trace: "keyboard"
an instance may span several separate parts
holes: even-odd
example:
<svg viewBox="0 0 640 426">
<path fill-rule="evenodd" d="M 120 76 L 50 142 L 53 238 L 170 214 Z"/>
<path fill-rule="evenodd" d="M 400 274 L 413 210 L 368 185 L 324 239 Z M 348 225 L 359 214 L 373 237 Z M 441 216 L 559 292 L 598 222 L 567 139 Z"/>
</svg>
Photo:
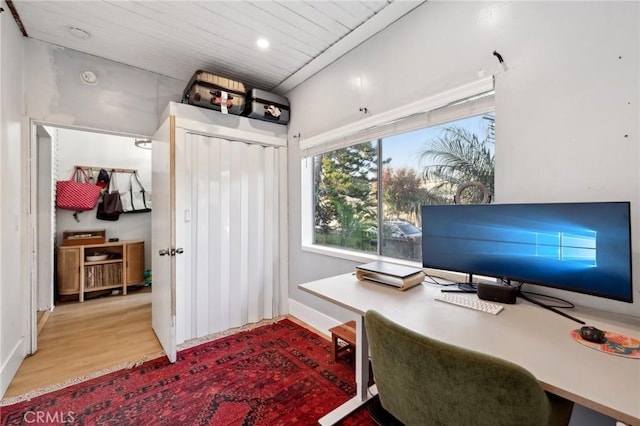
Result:
<svg viewBox="0 0 640 426">
<path fill-rule="evenodd" d="M 465 295 L 453 293 L 441 293 L 441 295 L 435 297 L 435 300 L 479 311 L 496 315 L 504 309 L 504 306 L 494 303 L 481 300 L 476 297 L 470 297 L 469 295 Z"/>
</svg>

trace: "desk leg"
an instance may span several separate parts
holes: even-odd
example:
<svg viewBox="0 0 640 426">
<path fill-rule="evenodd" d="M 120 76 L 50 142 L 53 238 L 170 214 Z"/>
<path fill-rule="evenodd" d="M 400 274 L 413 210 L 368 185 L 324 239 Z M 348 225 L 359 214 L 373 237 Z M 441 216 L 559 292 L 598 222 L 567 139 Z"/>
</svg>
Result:
<svg viewBox="0 0 640 426">
<path fill-rule="evenodd" d="M 364 404 L 369 399 L 377 394 L 377 390 L 374 384 L 370 390 L 368 386 L 369 380 L 369 369 L 368 344 L 363 316 L 356 318 L 356 355 L 355 357 L 356 363 L 355 367 L 357 392 L 355 396 L 317 421 L 323 426 L 333 425 Z"/>
<path fill-rule="evenodd" d="M 356 376 L 357 396 L 358 400 L 364 402 L 368 400 L 367 392 L 369 380 L 369 371 L 368 342 L 365 328 L 364 317 L 359 316 L 356 321 Z"/>
</svg>

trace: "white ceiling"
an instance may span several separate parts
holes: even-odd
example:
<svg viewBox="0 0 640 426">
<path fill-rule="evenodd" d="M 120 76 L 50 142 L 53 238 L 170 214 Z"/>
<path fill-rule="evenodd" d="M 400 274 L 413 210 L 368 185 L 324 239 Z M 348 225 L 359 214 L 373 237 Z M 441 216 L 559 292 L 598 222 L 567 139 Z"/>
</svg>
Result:
<svg viewBox="0 0 640 426">
<path fill-rule="evenodd" d="M 54 0 L 41 1 L 27 0 L 14 0 L 13 4 L 29 37 L 38 40 L 112 60 L 185 81 L 197 70 L 201 69 L 244 82 L 247 86 L 285 93 L 400 17 L 419 5 L 422 1 L 367 0 L 271 1 L 178 1 L 86 0 L 82 1 Z M 268 39 L 271 45 L 265 50 L 258 49 L 256 42 L 260 36 Z M 72 27 L 86 31 L 91 37 L 78 39 Z"/>
</svg>

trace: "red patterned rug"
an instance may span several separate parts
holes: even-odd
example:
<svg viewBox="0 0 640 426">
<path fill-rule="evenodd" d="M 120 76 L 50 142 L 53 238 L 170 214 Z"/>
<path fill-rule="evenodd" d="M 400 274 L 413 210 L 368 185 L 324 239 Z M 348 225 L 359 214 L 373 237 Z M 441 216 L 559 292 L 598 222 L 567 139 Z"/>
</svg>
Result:
<svg viewBox="0 0 640 426">
<path fill-rule="evenodd" d="M 2 425 L 48 424 L 91 425 L 315 425 L 317 420 L 355 394 L 354 372 L 352 364 L 345 361 L 332 362 L 330 342 L 289 320 L 285 319 L 275 323 L 221 338 L 180 352 L 176 364 L 171 364 L 164 358 L 152 360 L 132 369 L 122 370 L 11 405 L 0 407 Z M 344 420 L 343 425 L 374 425 L 365 409 L 360 409 Z"/>
</svg>

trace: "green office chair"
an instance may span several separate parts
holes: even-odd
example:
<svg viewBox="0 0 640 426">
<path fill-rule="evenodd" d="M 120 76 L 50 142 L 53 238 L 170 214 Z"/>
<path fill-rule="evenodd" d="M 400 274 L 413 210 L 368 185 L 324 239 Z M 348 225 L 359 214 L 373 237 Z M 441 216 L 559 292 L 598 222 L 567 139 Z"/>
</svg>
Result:
<svg viewBox="0 0 640 426">
<path fill-rule="evenodd" d="M 366 334 L 369 340 L 372 365 L 379 398 L 370 402 L 369 411 L 375 423 L 386 426 L 397 424 L 416 425 L 488 426 L 567 425 L 570 420 L 573 402 L 545 392 L 532 374 L 522 367 L 498 358 L 441 342 L 409 330 L 391 321 L 376 311 L 370 310 L 365 315 Z"/>
</svg>

